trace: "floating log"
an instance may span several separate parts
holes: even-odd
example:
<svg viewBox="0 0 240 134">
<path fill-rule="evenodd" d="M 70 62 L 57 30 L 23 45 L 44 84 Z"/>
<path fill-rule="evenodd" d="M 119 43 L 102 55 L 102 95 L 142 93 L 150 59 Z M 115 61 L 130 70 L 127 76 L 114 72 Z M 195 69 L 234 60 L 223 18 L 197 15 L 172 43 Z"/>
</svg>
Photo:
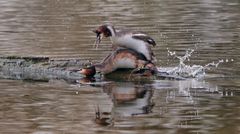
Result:
<svg viewBox="0 0 240 134">
<path fill-rule="evenodd" d="M 0 78 L 7 79 L 29 80 L 46 81 L 50 79 L 59 79 L 74 80 L 82 78 L 84 76 L 77 72 L 77 70 L 90 63 L 89 62 L 89 61 L 77 59 L 57 59 L 46 57 L 23 57 L 11 56 L 7 56 L 5 57 L 0 57 Z"/>
</svg>

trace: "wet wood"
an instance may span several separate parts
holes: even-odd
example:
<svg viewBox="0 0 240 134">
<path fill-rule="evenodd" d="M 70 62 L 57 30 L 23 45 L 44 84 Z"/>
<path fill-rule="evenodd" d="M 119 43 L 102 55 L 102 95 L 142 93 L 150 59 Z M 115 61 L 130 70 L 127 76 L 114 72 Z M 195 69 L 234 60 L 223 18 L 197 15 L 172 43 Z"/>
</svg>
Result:
<svg viewBox="0 0 240 134">
<path fill-rule="evenodd" d="M 46 80 L 53 79 L 65 79 L 69 80 L 78 79 L 82 78 L 83 76 L 77 72 L 78 70 L 89 63 L 90 62 L 78 59 L 57 59 L 46 57 L 23 57 L 10 56 L 6 57 L 0 57 L 0 78 L 9 79 L 31 80 L 48 81 Z"/>
</svg>

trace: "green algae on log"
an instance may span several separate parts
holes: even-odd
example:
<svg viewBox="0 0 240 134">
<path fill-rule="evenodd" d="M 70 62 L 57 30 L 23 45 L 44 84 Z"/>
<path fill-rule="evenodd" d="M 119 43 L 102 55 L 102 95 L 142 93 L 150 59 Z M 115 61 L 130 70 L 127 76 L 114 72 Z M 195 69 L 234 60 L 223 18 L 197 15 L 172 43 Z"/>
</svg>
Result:
<svg viewBox="0 0 240 134">
<path fill-rule="evenodd" d="M 52 79 L 64 79 L 68 80 L 69 79 L 79 79 L 83 77 L 83 76 L 76 71 L 90 62 L 78 59 L 57 59 L 46 57 L 23 57 L 11 56 L 7 56 L 5 57 L 0 57 L 0 78 L 9 79 L 31 80 L 38 80 L 42 81 Z"/>
</svg>

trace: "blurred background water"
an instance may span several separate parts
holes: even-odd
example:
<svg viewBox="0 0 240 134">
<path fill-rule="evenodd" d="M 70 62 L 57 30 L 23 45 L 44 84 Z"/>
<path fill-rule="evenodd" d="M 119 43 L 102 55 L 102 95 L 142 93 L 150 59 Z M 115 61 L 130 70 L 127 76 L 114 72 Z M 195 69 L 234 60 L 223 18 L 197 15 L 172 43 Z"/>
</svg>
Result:
<svg viewBox="0 0 240 134">
<path fill-rule="evenodd" d="M 236 0 L 194 0 L 190 1 L 178 0 L 145 0 L 141 1 L 133 0 L 120 1 L 116 0 L 89 0 L 0 0 L 0 56 L 14 55 L 19 56 L 46 56 L 56 58 L 73 58 L 93 60 L 102 60 L 111 50 L 109 39 L 104 39 L 97 51 L 93 46 L 95 35 L 90 31 L 105 23 L 113 23 L 117 29 L 123 27 L 146 32 L 157 41 L 157 46 L 153 50 L 158 60 L 158 67 L 172 67 L 178 65 L 178 60 L 168 55 L 168 50 L 175 51 L 179 55 L 184 55 L 187 49 L 195 49 L 194 53 L 186 64 L 204 65 L 213 61 L 224 60 L 218 67 L 207 72 L 206 78 L 200 80 L 192 79 L 183 81 L 167 80 L 153 80 L 148 83 L 134 82 L 113 82 L 99 86 L 94 86 L 69 83 L 59 80 L 54 80 L 47 82 L 32 82 L 9 80 L 0 80 L 0 103 L 0 133 L 32 133 L 36 134 L 69 133 L 183 133 L 239 133 L 240 114 L 240 63 L 239 59 L 240 55 L 240 2 Z M 95 108 L 98 104 L 102 111 L 110 112 L 113 124 L 109 126 L 102 126 L 95 123 Z"/>
</svg>

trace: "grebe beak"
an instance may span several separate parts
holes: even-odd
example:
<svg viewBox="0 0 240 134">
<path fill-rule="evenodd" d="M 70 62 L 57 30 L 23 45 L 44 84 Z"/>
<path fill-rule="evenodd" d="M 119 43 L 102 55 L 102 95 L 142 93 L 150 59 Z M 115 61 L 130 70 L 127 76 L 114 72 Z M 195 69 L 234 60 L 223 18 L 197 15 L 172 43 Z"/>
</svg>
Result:
<svg viewBox="0 0 240 134">
<path fill-rule="evenodd" d="M 101 32 L 97 30 L 93 30 L 94 33 L 96 33 L 96 40 L 94 44 L 94 47 L 97 48 L 98 48 L 99 45 L 103 37 Z"/>
</svg>

